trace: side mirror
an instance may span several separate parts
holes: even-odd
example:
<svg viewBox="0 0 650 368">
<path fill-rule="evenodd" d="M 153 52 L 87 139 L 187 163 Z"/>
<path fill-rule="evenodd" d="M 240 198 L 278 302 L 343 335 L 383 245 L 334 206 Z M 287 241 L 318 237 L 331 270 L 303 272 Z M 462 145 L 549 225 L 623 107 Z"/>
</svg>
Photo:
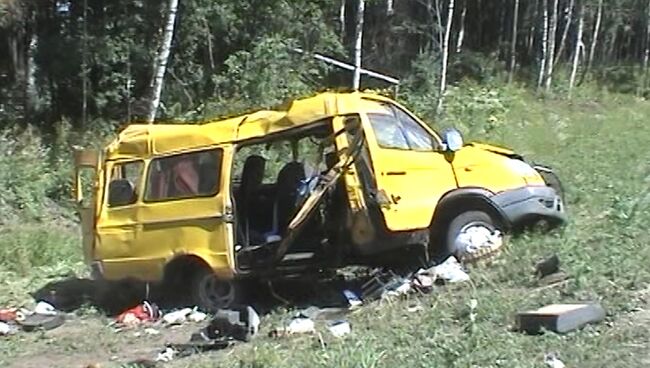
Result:
<svg viewBox="0 0 650 368">
<path fill-rule="evenodd" d="M 133 184 L 129 180 L 125 179 L 115 179 L 109 183 L 108 192 L 108 206 L 111 207 L 118 206 L 122 206 L 130 204 L 135 203 L 137 198 Z"/>
<path fill-rule="evenodd" d="M 457 129 L 451 128 L 443 132 L 442 138 L 445 150 L 448 151 L 454 152 L 458 151 L 462 148 L 464 144 L 463 139 L 461 133 Z"/>
</svg>

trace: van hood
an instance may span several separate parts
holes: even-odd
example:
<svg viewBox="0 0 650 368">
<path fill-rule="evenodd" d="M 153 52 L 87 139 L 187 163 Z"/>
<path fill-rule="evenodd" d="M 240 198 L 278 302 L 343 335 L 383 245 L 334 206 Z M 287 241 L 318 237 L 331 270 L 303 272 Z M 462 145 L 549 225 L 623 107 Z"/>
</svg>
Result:
<svg viewBox="0 0 650 368">
<path fill-rule="evenodd" d="M 493 153 L 505 156 L 509 158 L 518 159 L 523 160 L 523 157 L 512 150 L 507 148 L 492 145 L 478 142 L 471 142 L 465 145 L 469 146 Z"/>
</svg>

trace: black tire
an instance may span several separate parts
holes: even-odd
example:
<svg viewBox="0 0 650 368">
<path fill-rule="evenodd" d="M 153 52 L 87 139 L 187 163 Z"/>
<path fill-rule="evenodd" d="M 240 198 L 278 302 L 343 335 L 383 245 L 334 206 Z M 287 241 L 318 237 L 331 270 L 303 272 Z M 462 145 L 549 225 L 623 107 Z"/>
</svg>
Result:
<svg viewBox="0 0 650 368">
<path fill-rule="evenodd" d="M 226 309 L 238 304 L 240 291 L 238 285 L 232 280 L 220 280 L 215 273 L 210 270 L 205 268 L 200 268 L 194 275 L 192 279 L 192 299 L 195 305 L 199 307 L 202 311 L 209 312 L 215 312 L 220 309 Z"/>
<path fill-rule="evenodd" d="M 463 230 L 471 226 L 477 225 L 484 226 L 493 232 L 496 230 L 502 230 L 498 224 L 488 213 L 477 210 L 460 213 L 450 221 L 446 229 L 445 235 L 442 240 L 443 244 L 438 255 L 437 260 L 441 261 L 452 255 L 460 259 L 465 255 L 465 249 L 458 249 L 458 245 L 456 243 L 456 239 Z"/>
</svg>

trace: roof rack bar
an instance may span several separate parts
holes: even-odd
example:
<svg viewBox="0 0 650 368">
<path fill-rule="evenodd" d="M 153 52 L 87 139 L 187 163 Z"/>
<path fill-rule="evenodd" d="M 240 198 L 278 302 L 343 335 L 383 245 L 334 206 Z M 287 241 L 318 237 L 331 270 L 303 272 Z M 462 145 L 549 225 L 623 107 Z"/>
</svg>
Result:
<svg viewBox="0 0 650 368">
<path fill-rule="evenodd" d="M 352 71 L 356 69 L 353 65 L 328 57 L 318 53 L 312 53 L 311 55 L 316 59 L 339 67 L 348 70 Z M 375 78 L 383 80 L 387 82 L 395 85 L 399 85 L 400 81 L 399 79 L 366 69 L 360 68 L 361 73 Z M 300 48 L 293 48 L 292 51 L 302 54 L 306 54 L 306 52 Z"/>
</svg>

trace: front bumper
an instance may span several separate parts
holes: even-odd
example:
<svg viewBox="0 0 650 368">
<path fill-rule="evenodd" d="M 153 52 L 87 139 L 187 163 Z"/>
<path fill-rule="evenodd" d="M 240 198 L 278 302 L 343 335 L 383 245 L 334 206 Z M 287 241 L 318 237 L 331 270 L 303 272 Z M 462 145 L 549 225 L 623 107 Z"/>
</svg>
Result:
<svg viewBox="0 0 650 368">
<path fill-rule="evenodd" d="M 567 217 L 562 199 L 559 193 L 554 189 L 548 186 L 527 186 L 521 188 L 505 191 L 494 195 L 491 199 L 499 208 L 512 226 L 516 226 L 525 225 L 531 222 L 541 220 L 545 220 L 558 225 L 563 224 L 567 222 Z"/>
</svg>

